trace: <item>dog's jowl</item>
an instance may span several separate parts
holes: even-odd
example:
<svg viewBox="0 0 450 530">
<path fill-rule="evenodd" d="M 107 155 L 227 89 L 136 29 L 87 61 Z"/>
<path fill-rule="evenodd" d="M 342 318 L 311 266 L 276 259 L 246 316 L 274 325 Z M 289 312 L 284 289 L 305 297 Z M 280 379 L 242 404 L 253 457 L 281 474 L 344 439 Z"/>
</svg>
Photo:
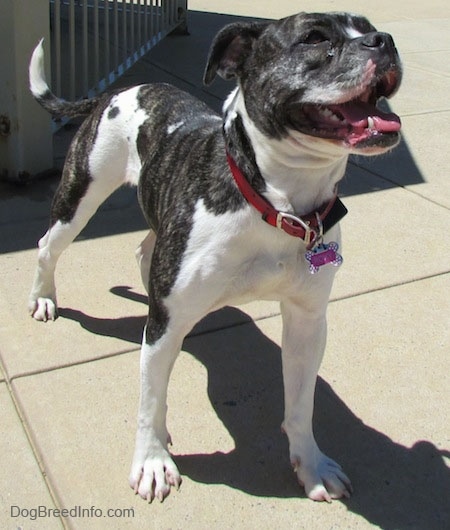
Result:
<svg viewBox="0 0 450 530">
<path fill-rule="evenodd" d="M 136 184 L 140 203 L 149 225 L 149 233 L 136 253 L 150 307 L 142 341 L 141 364 L 141 387 L 136 444 L 129 480 L 131 487 L 145 499 L 164 499 L 173 487 L 178 488 L 182 480 L 168 450 L 169 436 L 166 425 L 166 397 L 169 376 L 185 335 L 202 316 L 220 307 L 259 299 L 280 301 L 283 322 L 282 355 L 285 402 L 283 429 L 289 440 L 290 460 L 300 483 L 312 500 L 329 500 L 350 495 L 351 483 L 338 464 L 320 452 L 312 432 L 313 397 L 316 379 L 325 346 L 327 304 L 335 270 L 341 262 L 339 220 L 346 210 L 337 197 L 337 185 L 344 174 L 349 154 L 375 155 L 394 147 L 399 141 L 400 120 L 396 115 L 379 110 L 377 102 L 394 94 L 401 81 L 401 65 L 391 36 L 378 31 L 363 17 L 341 13 L 299 14 L 275 22 L 233 23 L 219 32 L 211 46 L 203 80 L 209 85 L 217 74 L 238 84 L 224 104 L 222 119 L 194 97 L 166 84 L 143 85 L 117 91 L 86 101 L 70 103 L 54 97 L 44 79 L 42 42 L 34 51 L 30 65 L 30 89 L 40 104 L 55 116 L 88 115 L 70 146 L 60 184 L 54 199 L 49 229 L 39 242 L 38 264 L 28 306 L 34 319 L 44 321 L 58 317 L 54 273 L 58 257 L 83 228 L 101 203 L 123 183 Z"/>
</svg>

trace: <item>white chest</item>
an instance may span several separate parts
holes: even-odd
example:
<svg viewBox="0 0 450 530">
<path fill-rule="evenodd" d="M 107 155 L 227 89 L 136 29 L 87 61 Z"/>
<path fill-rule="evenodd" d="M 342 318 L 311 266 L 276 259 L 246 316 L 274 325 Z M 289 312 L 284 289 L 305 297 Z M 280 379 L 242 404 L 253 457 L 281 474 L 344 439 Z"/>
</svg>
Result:
<svg viewBox="0 0 450 530">
<path fill-rule="evenodd" d="M 302 242 L 262 222 L 258 214 L 250 207 L 236 212 L 217 216 L 208 212 L 199 200 L 194 218 L 194 224 L 175 289 L 183 290 L 194 284 L 201 287 L 202 296 L 207 304 L 214 308 L 226 305 L 234 305 L 256 300 L 282 300 L 287 297 L 308 295 L 308 292 L 322 289 L 321 285 L 323 281 L 328 285 L 333 274 L 331 266 L 327 266 L 327 270 L 314 275 L 309 272 L 309 264 L 305 257 L 306 248 Z M 339 238 L 339 230 L 334 228 L 330 236 L 335 239 Z"/>
</svg>

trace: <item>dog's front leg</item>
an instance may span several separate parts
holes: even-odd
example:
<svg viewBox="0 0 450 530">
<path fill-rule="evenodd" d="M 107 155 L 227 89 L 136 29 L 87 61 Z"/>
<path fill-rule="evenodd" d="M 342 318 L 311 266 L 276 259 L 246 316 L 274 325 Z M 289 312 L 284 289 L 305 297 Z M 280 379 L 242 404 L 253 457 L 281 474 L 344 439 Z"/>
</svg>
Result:
<svg viewBox="0 0 450 530">
<path fill-rule="evenodd" d="M 350 481 L 342 471 L 339 465 L 321 452 L 315 441 L 312 426 L 315 384 L 319 367 L 324 353 L 326 338 L 326 329 L 325 302 L 323 310 L 315 311 L 302 305 L 288 301 L 281 304 L 283 323 L 282 353 L 285 402 L 285 416 L 283 428 L 289 439 L 291 461 L 300 483 L 304 487 L 308 497 L 314 500 L 330 502 L 332 498 L 349 497 L 351 490 Z"/>
<path fill-rule="evenodd" d="M 166 405 L 168 381 L 173 365 L 181 347 L 182 336 L 180 340 L 171 333 L 166 332 L 156 342 L 148 338 L 147 327 L 144 331 L 140 366 L 141 388 L 135 451 L 129 481 L 131 487 L 150 503 L 155 497 L 162 501 L 170 492 L 171 485 L 179 489 L 181 479 L 179 472 L 170 455 L 167 447 L 170 440 L 166 425 Z"/>
</svg>

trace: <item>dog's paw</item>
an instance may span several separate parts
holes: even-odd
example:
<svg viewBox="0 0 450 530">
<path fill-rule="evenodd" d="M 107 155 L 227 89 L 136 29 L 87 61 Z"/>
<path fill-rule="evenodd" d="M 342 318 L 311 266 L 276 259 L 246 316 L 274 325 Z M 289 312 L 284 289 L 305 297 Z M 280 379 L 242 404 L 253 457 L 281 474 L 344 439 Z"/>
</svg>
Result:
<svg viewBox="0 0 450 530">
<path fill-rule="evenodd" d="M 30 299 L 28 307 L 31 315 L 35 320 L 45 322 L 49 320 L 55 320 L 58 316 L 58 312 L 56 303 L 57 302 L 50 298 L 41 297 L 36 298 L 38 299 Z"/>
<path fill-rule="evenodd" d="M 309 498 L 315 501 L 323 501 L 330 502 L 334 499 L 345 498 L 349 498 L 353 491 L 351 483 L 349 479 L 338 464 L 331 459 L 321 453 L 319 458 L 315 459 L 314 465 L 302 464 L 299 459 L 294 459 L 292 463 L 300 484 L 304 487 L 306 493 Z"/>
<path fill-rule="evenodd" d="M 154 454 L 150 454 L 143 458 L 135 457 L 129 479 L 129 483 L 134 492 L 150 503 L 156 498 L 161 502 L 169 495 L 172 486 L 178 490 L 181 484 L 182 480 L 178 470 L 167 450 L 162 449 Z"/>
</svg>

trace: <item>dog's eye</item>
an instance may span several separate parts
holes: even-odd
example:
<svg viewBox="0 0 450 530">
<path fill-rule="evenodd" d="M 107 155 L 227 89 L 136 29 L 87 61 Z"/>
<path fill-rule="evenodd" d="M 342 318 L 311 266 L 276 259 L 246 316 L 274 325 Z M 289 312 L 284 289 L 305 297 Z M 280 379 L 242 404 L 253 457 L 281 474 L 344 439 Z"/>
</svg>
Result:
<svg viewBox="0 0 450 530">
<path fill-rule="evenodd" d="M 312 30 L 306 37 L 303 41 L 303 43 L 312 45 L 317 44 L 324 42 L 328 40 L 326 36 L 320 31 L 316 30 Z"/>
</svg>

